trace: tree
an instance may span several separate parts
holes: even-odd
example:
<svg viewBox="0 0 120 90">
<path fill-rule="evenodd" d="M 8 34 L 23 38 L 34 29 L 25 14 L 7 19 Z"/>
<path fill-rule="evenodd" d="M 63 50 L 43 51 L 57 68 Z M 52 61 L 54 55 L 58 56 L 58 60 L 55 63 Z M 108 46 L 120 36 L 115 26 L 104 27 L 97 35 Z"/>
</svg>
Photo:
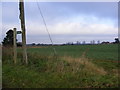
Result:
<svg viewBox="0 0 120 90">
<path fill-rule="evenodd" d="M 13 30 L 10 29 L 6 34 L 6 36 L 3 40 L 2 44 L 4 45 L 2 46 L 11 46 L 9 47 L 13 46 Z"/>
<path fill-rule="evenodd" d="M 33 43 L 32 42 L 32 46 L 35 46 L 37 44 Z"/>
<path fill-rule="evenodd" d="M 119 39 L 117 38 L 115 38 L 115 43 L 120 43 Z"/>
</svg>

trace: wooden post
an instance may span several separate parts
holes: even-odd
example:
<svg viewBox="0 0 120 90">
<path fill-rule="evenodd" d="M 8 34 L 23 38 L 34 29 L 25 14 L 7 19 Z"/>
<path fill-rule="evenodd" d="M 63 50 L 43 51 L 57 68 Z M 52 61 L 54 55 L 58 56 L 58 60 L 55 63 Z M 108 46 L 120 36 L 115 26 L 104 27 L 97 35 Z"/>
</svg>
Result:
<svg viewBox="0 0 120 90">
<path fill-rule="evenodd" d="M 17 58 L 17 51 L 16 38 L 16 28 L 13 28 L 13 37 L 14 41 L 13 39 L 14 45 L 13 44 L 14 53 L 13 57 L 15 58 L 13 58 L 14 60 L 14 64 L 16 64 Z"/>
<path fill-rule="evenodd" d="M 27 55 L 26 46 L 26 35 L 25 24 L 24 11 L 24 1 L 22 0 L 18 1 L 21 3 L 19 3 L 20 15 L 21 24 L 22 34 L 22 40 L 23 54 L 23 62 L 24 60 L 27 65 L 28 63 Z"/>
</svg>

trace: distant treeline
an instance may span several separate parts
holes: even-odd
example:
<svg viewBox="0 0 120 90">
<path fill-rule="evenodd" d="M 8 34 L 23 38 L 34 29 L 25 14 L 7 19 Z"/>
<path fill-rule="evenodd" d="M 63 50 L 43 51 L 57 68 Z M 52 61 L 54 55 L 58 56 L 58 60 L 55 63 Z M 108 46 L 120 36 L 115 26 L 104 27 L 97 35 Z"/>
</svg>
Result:
<svg viewBox="0 0 120 90">
<path fill-rule="evenodd" d="M 120 43 L 119 39 L 117 38 L 116 37 L 114 42 L 103 41 L 100 43 L 99 39 L 96 43 L 95 43 L 94 39 L 93 41 L 90 41 L 90 43 L 86 43 L 85 41 L 81 42 L 77 41 L 78 42 L 68 42 L 64 44 L 54 44 L 54 46 L 61 45 L 61 46 L 64 45 L 92 45 L 96 44 L 94 45 L 98 44 L 116 44 Z M 37 43 L 39 44 L 33 43 L 31 44 L 27 44 L 27 46 L 51 46 L 53 44 L 45 44 L 41 43 L 43 44 Z M 22 43 L 20 42 L 19 41 L 18 46 L 22 46 Z"/>
</svg>

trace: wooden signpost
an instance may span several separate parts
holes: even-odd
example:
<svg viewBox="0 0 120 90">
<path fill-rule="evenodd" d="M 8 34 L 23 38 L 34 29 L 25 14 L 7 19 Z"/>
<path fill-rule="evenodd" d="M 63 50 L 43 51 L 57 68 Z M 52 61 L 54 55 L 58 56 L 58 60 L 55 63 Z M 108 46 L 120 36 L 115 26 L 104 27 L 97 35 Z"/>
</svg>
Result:
<svg viewBox="0 0 120 90">
<path fill-rule="evenodd" d="M 14 64 L 16 64 L 17 60 L 17 51 L 16 38 L 16 28 L 13 28 L 13 38 L 14 36 L 13 41 L 14 39 L 13 43 L 14 41 L 13 48 L 14 52 L 13 59 L 14 57 L 13 61 L 14 59 Z"/>
<path fill-rule="evenodd" d="M 13 47 L 14 53 L 13 51 L 14 55 L 13 56 L 14 64 L 18 63 L 17 62 L 17 43 L 16 42 L 17 38 L 17 34 L 22 34 L 22 32 L 20 31 L 15 31 L 18 29 L 14 28 L 13 29 Z"/>
</svg>

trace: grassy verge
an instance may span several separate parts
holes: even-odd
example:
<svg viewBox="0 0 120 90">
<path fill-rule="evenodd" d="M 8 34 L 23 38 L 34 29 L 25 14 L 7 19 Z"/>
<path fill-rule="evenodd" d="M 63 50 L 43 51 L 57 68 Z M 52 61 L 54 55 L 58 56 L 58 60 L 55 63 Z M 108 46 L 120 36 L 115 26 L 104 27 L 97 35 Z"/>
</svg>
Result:
<svg viewBox="0 0 120 90">
<path fill-rule="evenodd" d="M 46 57 L 36 56 L 36 57 L 30 59 L 31 61 L 28 66 L 26 66 L 21 64 L 16 65 L 4 63 L 3 68 L 3 87 L 16 88 L 20 87 L 23 88 L 103 88 L 114 87 L 118 87 L 118 79 L 117 72 L 114 74 L 107 71 L 102 67 L 98 66 L 95 64 L 94 64 L 86 58 L 79 58 L 63 57 L 62 58 L 60 57 L 56 59 L 56 57 Z M 34 59 L 37 58 L 38 58 L 39 57 L 39 59 Z"/>
<path fill-rule="evenodd" d="M 93 51 L 86 51 L 84 50 L 79 53 L 75 53 L 77 52 L 77 48 L 76 47 L 68 46 L 66 49 L 66 46 L 61 46 L 63 47 L 57 47 L 57 50 L 59 50 L 59 56 L 54 56 L 48 52 L 45 55 L 46 49 L 47 48 L 33 48 L 29 48 L 28 51 L 29 51 L 28 54 L 29 63 L 27 66 L 22 63 L 22 54 L 20 51 L 18 54 L 18 61 L 16 65 L 13 64 L 12 55 L 12 49 L 4 49 L 3 52 L 3 88 L 113 88 L 118 87 L 119 82 L 118 81 L 119 76 L 118 75 L 119 66 L 117 61 L 114 61 L 117 59 L 112 60 L 108 60 L 109 57 L 114 58 L 111 56 L 106 57 L 108 58 L 102 59 L 103 57 L 99 59 L 96 59 L 97 56 L 93 57 L 95 58 L 91 58 L 87 55 L 91 52 L 92 54 L 94 50 L 96 50 L 97 53 L 99 53 L 100 47 L 92 48 L 91 48 Z M 39 52 L 39 50 L 43 50 L 45 52 Z M 107 50 L 106 52 L 107 54 L 105 55 L 109 55 L 109 53 Z M 109 48 L 114 47 L 115 49 L 115 46 L 109 46 Z M 86 46 L 86 48 L 91 47 L 93 46 Z M 85 46 L 81 46 L 82 49 L 83 48 L 85 48 Z M 62 50 L 64 47 L 64 53 L 61 52 L 63 52 Z M 110 49 L 110 51 L 113 50 L 114 52 L 116 51 L 112 49 Z M 67 53 L 67 50 L 70 52 L 72 53 Z M 101 46 L 102 48 L 107 46 Z M 77 56 L 74 56 L 74 54 L 77 54 Z M 114 54 L 112 55 L 116 57 Z M 104 54 L 103 52 L 101 55 Z M 98 52 L 97 50 L 97 48 L 98 48 Z M 74 51 L 75 49 L 76 51 L 76 52 Z M 77 47 L 79 47 L 80 48 L 80 46 Z"/>
</svg>

